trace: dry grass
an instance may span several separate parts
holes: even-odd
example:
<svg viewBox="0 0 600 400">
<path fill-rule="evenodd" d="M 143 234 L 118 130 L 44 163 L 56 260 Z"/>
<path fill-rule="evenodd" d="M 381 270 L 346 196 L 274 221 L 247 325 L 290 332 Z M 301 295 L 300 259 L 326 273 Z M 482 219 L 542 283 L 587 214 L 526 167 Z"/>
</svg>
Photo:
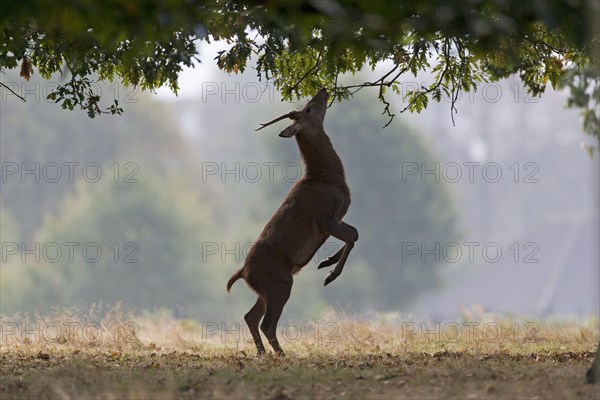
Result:
<svg viewBox="0 0 600 400">
<path fill-rule="evenodd" d="M 141 316 L 125 313 L 117 307 L 104 311 L 96 308 L 85 314 L 70 310 L 61 310 L 47 316 L 3 316 L 0 355 L 0 394 L 2 398 L 268 398 L 440 398 L 600 398 L 599 386 L 583 384 L 585 371 L 591 363 L 599 335 L 597 318 L 570 322 L 546 320 L 500 319 L 490 315 L 466 316 L 463 321 L 439 325 L 395 318 L 377 322 L 334 316 L 311 322 L 289 322 L 280 328 L 279 338 L 289 357 L 282 359 L 271 355 L 255 358 L 255 349 L 242 325 L 176 320 L 165 315 Z"/>
</svg>

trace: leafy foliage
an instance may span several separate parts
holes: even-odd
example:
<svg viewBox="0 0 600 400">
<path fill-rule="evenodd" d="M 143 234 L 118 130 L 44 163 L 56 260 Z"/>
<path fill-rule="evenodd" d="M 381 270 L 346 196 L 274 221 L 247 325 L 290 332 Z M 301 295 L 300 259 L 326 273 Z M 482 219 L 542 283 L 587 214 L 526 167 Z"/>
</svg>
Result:
<svg viewBox="0 0 600 400">
<path fill-rule="evenodd" d="M 84 109 L 90 117 L 103 113 L 119 114 L 123 111 L 118 102 L 103 108 L 99 105 L 101 99 L 90 90 L 89 79 L 96 76 L 101 80 L 119 79 L 125 84 L 152 90 L 166 85 L 176 93 L 178 89 L 177 77 L 184 66 L 192 66 L 197 57 L 194 40 L 224 40 L 232 46 L 217 56 L 216 64 L 227 73 L 243 72 L 254 56 L 258 78 L 272 79 L 286 100 L 310 95 L 323 86 L 333 87 L 337 99 L 345 99 L 364 87 L 379 87 L 378 97 L 391 121 L 395 113 L 386 97 L 387 88 L 404 98 L 408 105 L 399 111 L 421 112 L 431 100 L 438 102 L 445 96 L 451 100 L 451 111 L 461 91 L 476 90 L 479 83 L 518 74 L 531 95 L 541 95 L 548 84 L 558 88 L 561 83 L 576 90 L 569 104 L 583 108 L 585 131 L 598 136 L 596 103 L 585 102 L 577 88 L 584 90 L 598 83 L 598 8 L 591 2 L 558 2 L 477 0 L 470 2 L 440 2 L 436 0 L 413 2 L 384 1 L 360 2 L 354 0 L 313 2 L 292 0 L 255 3 L 244 1 L 142 1 L 26 2 L 4 1 L 0 19 L 0 68 L 16 68 L 20 65 L 25 77 L 37 72 L 47 80 L 54 73 L 69 74 L 69 79 L 48 95 L 66 109 Z M 379 65 L 390 65 L 389 71 L 375 81 L 345 86 L 343 77 L 367 66 L 373 68 Z M 422 72 L 433 73 L 432 82 L 408 93 L 401 93 L 399 83 Z"/>
</svg>

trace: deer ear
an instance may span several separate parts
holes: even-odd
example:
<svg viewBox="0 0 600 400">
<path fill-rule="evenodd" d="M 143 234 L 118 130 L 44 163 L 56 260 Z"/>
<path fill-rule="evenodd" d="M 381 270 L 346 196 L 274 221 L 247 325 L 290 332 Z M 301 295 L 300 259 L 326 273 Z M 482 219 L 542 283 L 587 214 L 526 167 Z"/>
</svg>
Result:
<svg viewBox="0 0 600 400">
<path fill-rule="evenodd" d="M 300 128 L 300 127 L 297 123 L 293 123 L 295 124 L 290 125 L 279 134 L 280 137 L 289 138 L 295 135 L 299 132 Z"/>
</svg>

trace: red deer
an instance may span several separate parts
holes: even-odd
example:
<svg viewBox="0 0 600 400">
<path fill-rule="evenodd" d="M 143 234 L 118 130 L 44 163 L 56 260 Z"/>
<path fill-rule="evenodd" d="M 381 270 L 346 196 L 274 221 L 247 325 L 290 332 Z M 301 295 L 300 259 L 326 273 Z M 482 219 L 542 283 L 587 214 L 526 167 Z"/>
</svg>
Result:
<svg viewBox="0 0 600 400">
<path fill-rule="evenodd" d="M 299 111 L 293 111 L 262 125 L 258 130 L 286 118 L 293 119 L 293 123 L 278 135 L 285 138 L 295 137 L 305 166 L 303 177 L 294 184 L 284 201 L 267 224 L 247 255 L 243 267 L 234 273 L 227 283 L 227 292 L 238 279 L 243 278 L 258 295 L 256 303 L 244 317 L 253 338 L 259 355 L 265 352 L 259 331 L 259 326 L 275 352 L 284 357 L 276 336 L 276 328 L 284 307 L 290 295 L 293 282 L 293 275 L 302 269 L 331 235 L 345 243 L 341 250 L 321 262 L 318 269 L 337 264 L 324 280 L 325 287 L 341 274 L 348 256 L 359 236 L 356 228 L 342 221 L 350 205 L 350 191 L 346 181 L 343 164 L 322 126 L 327 108 L 328 92 L 324 87 Z"/>
</svg>

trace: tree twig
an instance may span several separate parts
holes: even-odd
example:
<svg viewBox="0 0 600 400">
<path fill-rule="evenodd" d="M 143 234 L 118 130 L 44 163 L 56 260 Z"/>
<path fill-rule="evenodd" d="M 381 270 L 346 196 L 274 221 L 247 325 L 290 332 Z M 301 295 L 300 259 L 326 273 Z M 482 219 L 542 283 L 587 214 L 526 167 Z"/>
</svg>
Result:
<svg viewBox="0 0 600 400">
<path fill-rule="evenodd" d="M 297 89 L 301 82 L 316 69 L 320 66 L 319 65 L 322 53 L 322 49 L 321 49 L 318 54 L 317 59 L 314 65 L 306 71 L 302 77 L 290 88 L 290 93 L 295 92 L 297 92 Z"/>
<path fill-rule="evenodd" d="M 24 102 L 26 102 L 26 99 L 20 95 L 18 94 L 5 84 L 1 82 L 0 81 L 0 85 L 8 90 L 13 94 L 19 98 Z"/>
</svg>

